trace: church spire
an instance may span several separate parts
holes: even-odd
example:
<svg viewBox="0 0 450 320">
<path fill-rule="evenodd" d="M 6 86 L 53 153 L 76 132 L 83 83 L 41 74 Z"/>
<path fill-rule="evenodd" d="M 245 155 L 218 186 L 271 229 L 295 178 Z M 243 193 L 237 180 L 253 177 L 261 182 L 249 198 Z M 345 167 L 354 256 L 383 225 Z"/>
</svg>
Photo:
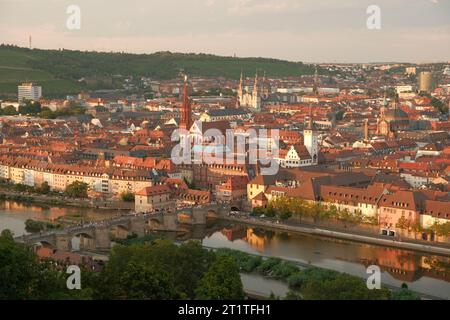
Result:
<svg viewBox="0 0 450 320">
<path fill-rule="evenodd" d="M 364 139 L 366 142 L 369 141 L 369 123 L 368 119 L 366 119 L 364 125 Z"/>
<path fill-rule="evenodd" d="M 188 77 L 185 74 L 184 82 L 183 99 L 183 103 L 181 109 L 181 113 L 180 128 L 184 129 L 189 130 L 192 124 L 191 111 L 191 105 L 189 97 Z"/>
<path fill-rule="evenodd" d="M 310 106 L 309 111 L 309 117 L 307 125 L 307 130 L 313 130 L 314 123 L 313 122 L 312 106 Z"/>
<path fill-rule="evenodd" d="M 236 106 L 239 107 L 240 107 L 243 101 L 244 89 L 244 81 L 243 70 L 241 67 L 241 71 L 240 80 L 237 92 L 237 97 Z"/>
<path fill-rule="evenodd" d="M 397 93 L 395 96 L 393 108 L 396 109 L 400 108 L 399 107 L 399 96 Z"/>
<path fill-rule="evenodd" d="M 318 94 L 318 70 L 316 65 L 315 69 L 314 80 L 313 88 L 313 92 L 314 94 Z"/>
<path fill-rule="evenodd" d="M 240 82 L 239 85 L 238 92 L 241 96 L 244 90 L 244 82 L 243 69 L 241 68 Z"/>
<path fill-rule="evenodd" d="M 383 106 L 387 106 L 387 86 L 384 86 L 384 93 Z"/>
</svg>

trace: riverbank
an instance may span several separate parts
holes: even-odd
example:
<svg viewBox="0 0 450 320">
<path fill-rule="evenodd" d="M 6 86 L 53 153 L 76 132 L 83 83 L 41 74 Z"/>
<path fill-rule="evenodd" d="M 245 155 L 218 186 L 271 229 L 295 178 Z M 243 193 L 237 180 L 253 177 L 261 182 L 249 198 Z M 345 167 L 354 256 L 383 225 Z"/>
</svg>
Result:
<svg viewBox="0 0 450 320">
<path fill-rule="evenodd" d="M 7 201 L 13 201 L 26 204 L 34 204 L 44 206 L 65 206 L 90 209 L 91 208 L 102 210 L 134 210 L 134 202 L 130 202 L 106 200 L 84 199 L 79 199 L 71 198 L 61 195 L 36 194 L 6 190 L 0 190 L 0 200 Z"/>
<path fill-rule="evenodd" d="M 254 218 L 242 218 L 227 216 L 221 216 L 221 219 L 232 222 L 236 222 L 251 226 L 270 228 L 277 230 L 307 234 L 334 238 L 365 243 L 373 244 L 410 250 L 440 255 L 450 257 L 450 247 L 445 246 L 424 244 L 414 240 L 404 239 L 401 241 L 393 239 L 387 239 L 381 236 L 377 236 L 347 232 L 343 232 L 339 230 L 334 230 L 330 228 L 320 228 L 309 225 L 291 225 L 279 223 L 274 223 L 266 220 L 262 220 Z"/>
</svg>

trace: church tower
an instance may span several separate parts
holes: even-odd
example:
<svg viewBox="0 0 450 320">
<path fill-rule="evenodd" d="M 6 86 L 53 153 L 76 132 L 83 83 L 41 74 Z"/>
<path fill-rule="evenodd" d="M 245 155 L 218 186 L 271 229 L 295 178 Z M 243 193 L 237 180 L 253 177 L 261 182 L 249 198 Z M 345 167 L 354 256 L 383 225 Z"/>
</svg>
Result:
<svg viewBox="0 0 450 320">
<path fill-rule="evenodd" d="M 368 142 L 370 137 L 369 136 L 369 123 L 368 119 L 366 119 L 364 125 L 364 141 L 367 142 Z"/>
<path fill-rule="evenodd" d="M 258 72 L 256 71 L 254 86 L 252 93 L 252 100 L 251 107 L 256 110 L 259 111 L 261 110 L 261 97 L 259 93 L 259 89 Z"/>
<path fill-rule="evenodd" d="M 244 83 L 243 74 L 243 70 L 241 69 L 240 81 L 239 86 L 237 90 L 237 107 L 244 105 Z"/>
<path fill-rule="evenodd" d="M 313 89 L 313 93 L 314 95 L 318 95 L 319 93 L 319 87 L 318 89 L 319 84 L 318 73 L 317 66 L 315 69 L 314 80 Z"/>
<path fill-rule="evenodd" d="M 310 111 L 309 118 L 306 128 L 304 130 L 304 145 L 308 151 L 311 157 L 312 161 L 312 165 L 317 165 L 318 163 L 318 155 L 319 151 L 318 144 L 318 133 L 315 129 L 315 126 L 313 120 L 312 111 L 312 107 L 310 107 Z"/>
<path fill-rule="evenodd" d="M 271 92 L 271 88 L 270 83 L 266 77 L 266 72 L 264 71 L 263 81 L 262 86 L 262 95 L 263 99 L 268 99 L 269 96 Z"/>
<path fill-rule="evenodd" d="M 181 115 L 180 126 L 179 124 L 180 129 L 190 130 L 191 126 L 192 126 L 191 109 L 191 105 L 189 97 L 189 89 L 188 85 L 187 76 L 185 76 L 184 86 L 183 97 L 183 103 L 181 109 Z"/>
</svg>

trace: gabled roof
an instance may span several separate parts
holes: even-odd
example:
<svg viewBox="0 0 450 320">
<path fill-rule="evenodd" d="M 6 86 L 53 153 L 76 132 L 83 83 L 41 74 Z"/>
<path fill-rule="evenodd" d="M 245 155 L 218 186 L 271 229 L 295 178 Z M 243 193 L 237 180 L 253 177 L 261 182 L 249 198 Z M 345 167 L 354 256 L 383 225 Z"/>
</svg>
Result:
<svg viewBox="0 0 450 320">
<path fill-rule="evenodd" d="M 157 185 L 155 186 L 147 187 L 143 189 L 136 193 L 136 195 L 141 196 L 153 196 L 165 194 L 170 193 L 171 191 L 170 187 L 166 185 Z"/>
</svg>

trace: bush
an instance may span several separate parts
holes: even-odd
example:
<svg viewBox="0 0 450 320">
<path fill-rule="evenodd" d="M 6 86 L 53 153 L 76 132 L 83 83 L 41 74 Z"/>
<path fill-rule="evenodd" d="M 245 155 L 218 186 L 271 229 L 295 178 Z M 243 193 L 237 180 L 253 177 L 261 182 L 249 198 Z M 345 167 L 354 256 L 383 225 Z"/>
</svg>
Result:
<svg viewBox="0 0 450 320">
<path fill-rule="evenodd" d="M 392 293 L 391 300 L 420 300 L 420 296 L 414 292 L 411 291 L 406 288 L 402 288 L 402 289 L 395 291 Z"/>
<path fill-rule="evenodd" d="M 282 263 L 282 260 L 278 258 L 268 258 L 268 259 L 263 261 L 261 265 L 257 268 L 258 272 L 259 272 L 266 275 L 271 275 L 274 268 L 281 263 Z"/>
<path fill-rule="evenodd" d="M 129 192 L 125 192 L 121 194 L 121 197 L 122 201 L 127 202 L 134 202 L 135 200 L 135 195 L 133 193 Z"/>
<path fill-rule="evenodd" d="M 74 181 L 73 183 L 69 184 L 66 188 L 65 192 L 69 197 L 78 198 L 87 198 L 88 196 L 87 192 L 88 190 L 88 186 L 85 182 Z"/>
<path fill-rule="evenodd" d="M 306 279 L 303 271 L 302 271 L 291 274 L 287 279 L 287 280 L 289 287 L 298 288 L 302 287 L 306 282 L 307 279 Z"/>
<path fill-rule="evenodd" d="M 297 273 L 299 270 L 298 266 L 291 262 L 283 262 L 279 264 L 274 266 L 273 271 L 273 276 L 281 278 L 286 280 L 287 279 L 293 274 Z"/>
</svg>

